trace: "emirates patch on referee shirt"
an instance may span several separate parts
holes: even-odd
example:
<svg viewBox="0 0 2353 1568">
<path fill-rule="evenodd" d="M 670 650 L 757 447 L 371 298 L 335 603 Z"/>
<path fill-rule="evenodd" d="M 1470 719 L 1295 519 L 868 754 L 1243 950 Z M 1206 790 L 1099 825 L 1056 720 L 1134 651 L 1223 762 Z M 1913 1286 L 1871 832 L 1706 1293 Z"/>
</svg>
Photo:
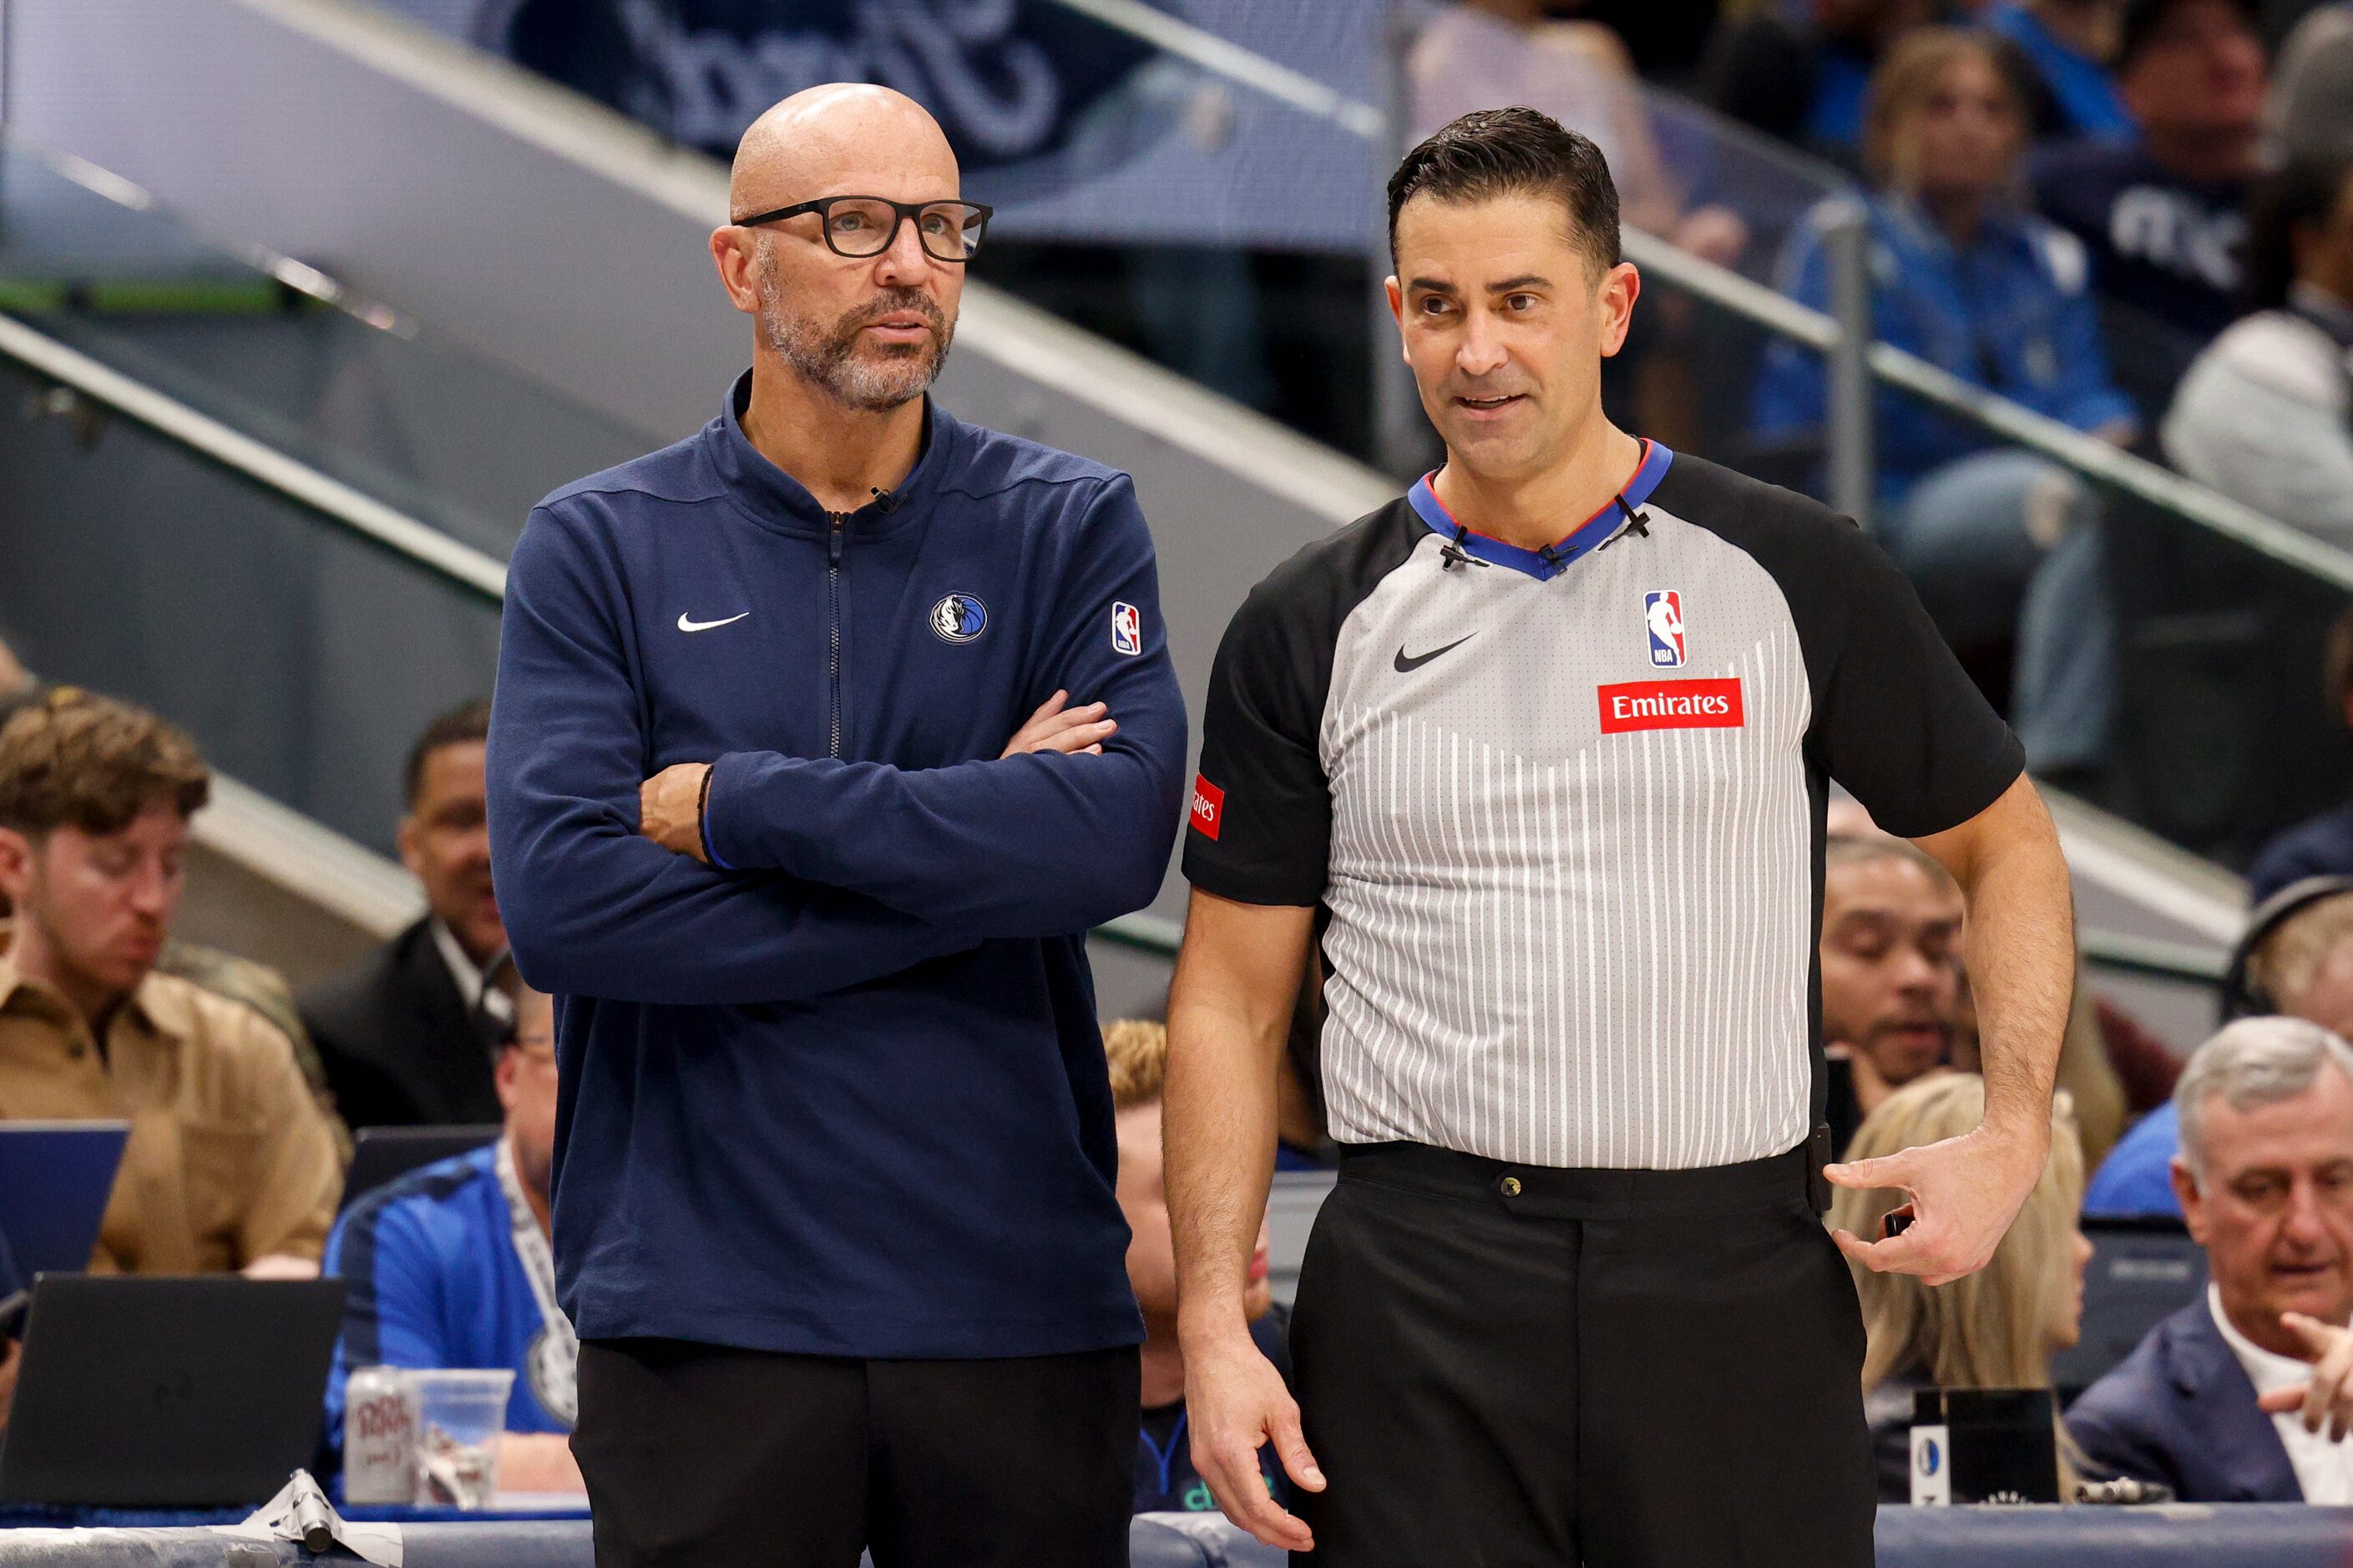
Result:
<svg viewBox="0 0 2353 1568">
<path fill-rule="evenodd" d="M 1211 841 L 1219 837 L 1225 792 L 1208 781 L 1204 774 L 1198 774 L 1191 799 L 1189 819 L 1191 826 Z"/>
<path fill-rule="evenodd" d="M 1603 734 L 1672 729 L 1740 728 L 1746 725 L 1741 684 L 1737 678 L 1639 681 L 1599 686 L 1599 728 Z"/>
</svg>

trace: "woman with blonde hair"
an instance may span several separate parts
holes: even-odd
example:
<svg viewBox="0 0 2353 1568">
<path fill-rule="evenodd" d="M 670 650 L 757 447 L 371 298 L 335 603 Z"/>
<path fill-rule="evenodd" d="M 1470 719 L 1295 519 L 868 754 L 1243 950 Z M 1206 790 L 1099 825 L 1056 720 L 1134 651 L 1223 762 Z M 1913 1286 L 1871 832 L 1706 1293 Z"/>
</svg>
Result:
<svg viewBox="0 0 2353 1568">
<path fill-rule="evenodd" d="M 1875 68 L 1866 96 L 1863 139 L 1874 335 L 1962 378 L 2078 429 L 2122 441 L 2134 430 L 2135 408 L 2110 379 L 2082 243 L 2026 208 L 2021 168 L 2030 136 L 2026 106 L 1985 36 L 1931 26 L 1905 37 Z M 1983 432 L 1886 387 L 1876 403 L 1877 518 L 1881 543 L 1914 583 L 1947 640 L 1965 651 L 2016 641 L 2018 681 L 2011 718 L 2036 773 L 2096 764 L 2105 743 L 2112 669 L 2094 498 L 2080 479 L 2034 452 L 1998 446 Z M 1784 339 L 1767 351 L 1754 390 L 1753 434 L 1770 444 L 1818 436 L 1825 420 L 1828 379 L 1820 353 Z M 1835 197 L 1793 232 L 1777 285 L 1804 304 L 1829 309 L 1831 265 L 1825 237 L 1846 200 Z"/>
<path fill-rule="evenodd" d="M 2081 1330 L 2084 1270 L 2093 1250 L 2077 1225 L 2085 1173 L 2071 1107 L 2063 1091 L 2055 1098 L 2051 1160 L 2011 1228 L 1984 1270 L 1935 1289 L 1912 1276 L 1854 1268 L 1867 1336 L 1862 1384 L 1883 1501 L 1909 1499 L 1908 1429 L 1916 1389 L 2050 1386 L 2052 1354 L 2075 1343 Z M 1980 1125 L 1985 1109 L 1984 1081 L 1975 1074 L 1947 1074 L 1916 1081 L 1890 1095 L 1862 1123 L 1845 1155 L 1849 1162 L 1877 1157 L 1963 1135 Z M 1836 1193 L 1827 1223 L 1862 1237 L 1876 1237 L 1884 1216 L 1904 1199 L 1900 1189 L 1841 1189 Z"/>
</svg>

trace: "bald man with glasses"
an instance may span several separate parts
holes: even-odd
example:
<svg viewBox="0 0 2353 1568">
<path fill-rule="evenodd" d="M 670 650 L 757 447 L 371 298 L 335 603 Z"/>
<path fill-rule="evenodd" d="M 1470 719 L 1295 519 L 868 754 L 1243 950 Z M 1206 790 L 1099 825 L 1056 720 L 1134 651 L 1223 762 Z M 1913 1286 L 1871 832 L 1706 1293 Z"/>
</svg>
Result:
<svg viewBox="0 0 2353 1568">
<path fill-rule="evenodd" d="M 599 1565 L 827 1565 L 1083 1568 L 1124 1564 L 1143 1328 L 1125 1278 L 1113 1118 L 1082 934 L 1157 892 L 1177 824 L 1186 721 L 1160 626 L 1152 545 L 1126 475 L 957 420 L 925 395 L 951 345 L 965 263 L 985 238 L 989 209 L 962 199 L 955 157 L 929 114 L 886 89 L 829 85 L 779 103 L 745 133 L 712 255 L 731 302 L 754 321 L 754 361 L 714 422 L 679 445 L 561 489 L 533 511 L 512 563 L 488 761 L 493 862 L 511 943 L 525 978 L 561 997 L 553 1239 L 558 1299 L 581 1338 L 575 1450 L 590 1494 Z"/>
</svg>

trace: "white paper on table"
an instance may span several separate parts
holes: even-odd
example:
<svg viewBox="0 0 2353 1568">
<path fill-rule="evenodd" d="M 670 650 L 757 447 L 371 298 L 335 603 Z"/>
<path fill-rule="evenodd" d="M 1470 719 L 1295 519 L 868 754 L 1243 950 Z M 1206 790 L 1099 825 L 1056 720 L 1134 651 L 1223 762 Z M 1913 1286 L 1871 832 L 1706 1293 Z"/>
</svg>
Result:
<svg viewBox="0 0 2353 1568">
<path fill-rule="evenodd" d="M 402 1534 L 398 1525 L 353 1522 L 341 1519 L 308 1471 L 298 1469 L 277 1495 L 238 1525 L 213 1527 L 216 1533 L 249 1540 L 302 1542 L 305 1535 L 305 1516 L 323 1520 L 334 1542 L 377 1568 L 402 1568 L 404 1554 Z"/>
</svg>

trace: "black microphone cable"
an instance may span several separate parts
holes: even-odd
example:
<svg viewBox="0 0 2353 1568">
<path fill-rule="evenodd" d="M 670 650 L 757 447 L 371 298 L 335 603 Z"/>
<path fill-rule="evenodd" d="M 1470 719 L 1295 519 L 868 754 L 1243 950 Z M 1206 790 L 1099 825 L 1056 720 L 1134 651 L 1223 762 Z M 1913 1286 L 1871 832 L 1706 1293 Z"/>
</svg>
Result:
<svg viewBox="0 0 2353 1568">
<path fill-rule="evenodd" d="M 1647 539 L 1649 532 L 1649 519 L 1647 511 L 1639 511 L 1631 508 L 1621 492 L 1612 499 L 1625 519 L 1625 525 L 1596 548 L 1605 549 L 1630 534 Z"/>
</svg>

